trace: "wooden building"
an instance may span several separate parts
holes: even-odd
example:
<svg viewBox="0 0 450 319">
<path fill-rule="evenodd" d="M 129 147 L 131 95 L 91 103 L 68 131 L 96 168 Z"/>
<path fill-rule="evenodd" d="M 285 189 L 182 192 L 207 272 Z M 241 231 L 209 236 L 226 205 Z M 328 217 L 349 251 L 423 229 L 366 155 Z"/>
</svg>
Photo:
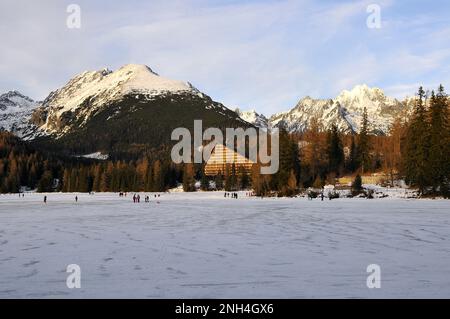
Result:
<svg viewBox="0 0 450 319">
<path fill-rule="evenodd" d="M 231 167 L 234 163 L 237 174 L 243 168 L 246 173 L 251 173 L 251 170 L 254 164 L 255 163 L 244 156 L 225 146 L 221 144 L 217 144 L 214 148 L 212 152 L 210 157 L 206 163 L 205 168 L 205 174 L 209 176 L 215 176 L 219 174 L 225 175 L 226 170 L 228 164 Z M 227 162 L 227 157 L 232 159 Z"/>
</svg>

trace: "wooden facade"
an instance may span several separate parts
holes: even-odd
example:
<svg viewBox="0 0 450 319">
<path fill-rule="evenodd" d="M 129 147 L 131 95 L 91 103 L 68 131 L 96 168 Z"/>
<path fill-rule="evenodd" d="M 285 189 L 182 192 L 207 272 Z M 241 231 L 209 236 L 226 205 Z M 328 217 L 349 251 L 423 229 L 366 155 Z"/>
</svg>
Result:
<svg viewBox="0 0 450 319">
<path fill-rule="evenodd" d="M 217 144 L 212 151 L 211 156 L 206 163 L 205 168 L 205 174 L 209 176 L 215 176 L 219 174 L 224 175 L 228 164 L 230 167 L 234 164 L 237 173 L 243 168 L 246 173 L 250 173 L 253 166 L 254 162 L 242 155 L 221 144 Z M 227 158 L 231 159 L 227 163 Z"/>
</svg>

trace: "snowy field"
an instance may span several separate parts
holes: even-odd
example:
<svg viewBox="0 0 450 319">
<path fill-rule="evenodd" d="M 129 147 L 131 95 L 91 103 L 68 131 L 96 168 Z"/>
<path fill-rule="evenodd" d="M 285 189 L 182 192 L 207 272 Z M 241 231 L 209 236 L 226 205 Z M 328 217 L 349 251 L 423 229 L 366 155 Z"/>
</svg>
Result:
<svg viewBox="0 0 450 319">
<path fill-rule="evenodd" d="M 101 298 L 105 297 L 142 298 L 355 298 L 408 298 L 425 297 L 450 298 L 450 200 L 364 199 L 308 200 L 304 198 L 289 199 L 245 198 L 242 193 L 239 199 L 223 198 L 223 192 L 186 194 L 182 193 L 161 194 L 158 204 L 152 195 L 150 203 L 145 203 L 141 193 L 141 203 L 134 204 L 130 194 L 122 199 L 116 194 L 78 194 L 79 202 L 74 201 L 75 194 L 48 194 L 48 203 L 43 204 L 43 194 L 26 194 L 23 199 L 15 195 L 0 195 L 0 298 Z M 81 289 L 69 289 L 66 285 L 66 266 L 77 263 L 81 268 Z M 368 264 L 378 264 L 381 268 L 381 289 L 368 289 L 366 284 Z"/>
</svg>

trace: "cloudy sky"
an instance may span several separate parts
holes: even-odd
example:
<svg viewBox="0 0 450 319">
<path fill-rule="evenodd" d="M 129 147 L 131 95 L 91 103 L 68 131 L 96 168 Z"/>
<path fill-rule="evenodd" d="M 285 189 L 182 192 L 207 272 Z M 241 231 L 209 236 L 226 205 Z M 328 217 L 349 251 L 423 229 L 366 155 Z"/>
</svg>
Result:
<svg viewBox="0 0 450 319">
<path fill-rule="evenodd" d="M 336 96 L 340 91 L 361 83 L 382 88 L 389 95 L 401 98 L 413 94 L 420 84 L 430 89 L 442 83 L 450 90 L 450 1 L 386 0 L 376 1 L 288 0 L 182 0 L 122 1 L 0 0 L 0 93 L 15 89 L 35 99 L 44 99 L 49 92 L 65 84 L 71 77 L 85 70 L 95 70 L 107 67 L 114 70 L 127 63 L 146 64 L 163 76 L 189 82 L 216 100 L 230 107 L 253 108 L 268 115 L 292 107 L 303 96 L 327 98 Z M 81 29 L 67 28 L 67 6 L 74 3 L 81 7 Z M 381 28 L 369 28 L 366 21 L 373 11 L 367 12 L 369 4 L 377 4 L 381 10 Z"/>
</svg>

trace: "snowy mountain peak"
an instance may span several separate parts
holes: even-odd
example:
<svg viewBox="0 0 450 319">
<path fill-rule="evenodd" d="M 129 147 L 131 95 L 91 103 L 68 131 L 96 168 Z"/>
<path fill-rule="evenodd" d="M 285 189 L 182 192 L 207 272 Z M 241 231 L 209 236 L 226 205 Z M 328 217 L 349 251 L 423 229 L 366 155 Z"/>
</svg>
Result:
<svg viewBox="0 0 450 319">
<path fill-rule="evenodd" d="M 131 64 L 127 64 L 118 69 L 118 71 L 138 73 L 150 73 L 156 76 L 159 76 L 159 74 L 152 70 L 149 66 L 141 64 L 135 64 L 129 63 Z"/>
<path fill-rule="evenodd" d="M 268 128 L 268 119 L 262 114 L 257 113 L 254 109 L 253 109 L 246 111 L 242 111 L 238 108 L 236 108 L 235 111 L 239 116 L 239 117 L 245 121 L 254 125 L 257 127 L 264 128 Z"/>
<path fill-rule="evenodd" d="M 11 91 L 10 91 L 6 93 L 0 95 L 0 98 L 8 98 L 17 96 L 20 97 L 29 99 L 29 98 L 25 96 L 18 91 L 17 90 L 13 90 Z"/>
<path fill-rule="evenodd" d="M 26 109 L 34 107 L 36 103 L 30 98 L 26 96 L 15 90 L 14 91 L 10 91 L 4 94 L 0 95 L 0 111 L 5 111 L 8 109 L 13 108 Z"/>
<path fill-rule="evenodd" d="M 139 91 L 143 93 L 156 94 L 160 94 L 166 92 L 176 92 L 191 91 L 195 88 L 187 82 L 168 79 L 160 76 L 149 67 L 145 65 L 133 64 L 127 64 L 116 71 L 108 75 L 113 81 L 115 80 L 119 82 L 123 90 L 127 93 L 134 91 Z"/>
<path fill-rule="evenodd" d="M 356 85 L 351 91 L 343 90 L 340 94 L 336 99 L 340 104 L 345 106 L 350 107 L 358 105 L 367 108 L 369 113 L 371 108 L 378 108 L 380 102 L 393 102 L 392 99 L 387 98 L 382 90 L 378 88 L 370 88 L 365 84 L 360 85 Z"/>
<path fill-rule="evenodd" d="M 113 71 L 108 68 L 103 68 L 101 71 L 102 75 L 104 75 L 104 76 L 109 74 L 113 72 Z"/>
<path fill-rule="evenodd" d="M 122 95 L 133 92 L 138 92 L 146 94 L 160 94 L 166 92 L 170 92 L 191 91 L 195 88 L 190 84 L 186 82 L 171 80 L 160 76 L 149 67 L 145 65 L 135 64 L 127 64 L 115 71 L 105 68 L 98 71 L 86 71 L 76 76 L 71 80 L 62 88 L 57 91 L 60 95 L 64 93 L 70 93 L 76 89 L 78 94 L 81 94 L 80 98 L 84 98 L 88 96 L 96 97 L 99 92 L 103 92 L 104 90 L 113 91 Z"/>
<path fill-rule="evenodd" d="M 126 95 L 135 94 L 141 94 L 145 96 L 149 99 L 156 96 L 174 94 L 201 94 L 198 90 L 189 83 L 170 79 L 160 76 L 149 67 L 145 65 L 137 64 L 126 64 L 114 72 L 106 68 L 96 71 L 86 71 L 77 75 L 69 81 L 66 85 L 50 94 L 43 103 L 40 109 L 40 113 L 35 116 L 35 123 L 40 129 L 41 133 L 63 133 L 71 128 L 65 125 L 61 119 L 63 115 L 71 117 L 75 116 L 77 120 L 84 122 L 93 114 L 97 111 L 105 107 L 114 101 L 121 101 Z"/>
<path fill-rule="evenodd" d="M 309 95 L 304 97 L 300 100 L 299 104 L 300 103 L 307 103 L 313 101 L 313 100 Z"/>
<path fill-rule="evenodd" d="M 292 132 L 299 132 L 307 130 L 313 118 L 318 119 L 324 130 L 330 128 L 332 124 L 336 124 L 340 130 L 347 132 L 358 132 L 359 130 L 364 108 L 366 108 L 368 115 L 369 123 L 373 132 L 377 134 L 384 134 L 388 133 L 390 125 L 395 117 L 404 109 L 404 105 L 395 99 L 390 98 L 385 96 L 384 92 L 378 88 L 371 88 L 365 84 L 357 85 L 352 90 L 343 90 L 335 99 L 314 99 L 308 96 L 301 99 L 294 108 L 286 112 L 278 113 L 269 118 L 269 126 L 276 126 L 282 125 Z"/>
<path fill-rule="evenodd" d="M 30 127 L 29 120 L 31 114 L 38 104 L 30 98 L 17 91 L 10 91 L 0 96 L 0 130 L 6 130 L 16 134 L 21 137 L 22 137 L 25 130 Z"/>
<path fill-rule="evenodd" d="M 380 90 L 377 88 L 371 88 L 366 84 L 357 84 L 359 85 L 355 85 L 351 90 L 343 90 L 343 93 L 348 93 L 354 95 L 363 95 L 375 90 Z"/>
</svg>

